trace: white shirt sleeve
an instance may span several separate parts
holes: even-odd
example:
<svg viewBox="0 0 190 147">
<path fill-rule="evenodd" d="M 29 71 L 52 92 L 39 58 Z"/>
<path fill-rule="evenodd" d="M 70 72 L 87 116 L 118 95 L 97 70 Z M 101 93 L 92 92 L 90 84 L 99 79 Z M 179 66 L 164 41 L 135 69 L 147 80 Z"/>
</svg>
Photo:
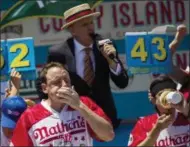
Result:
<svg viewBox="0 0 190 147">
<path fill-rule="evenodd" d="M 111 67 L 110 69 L 113 74 L 118 75 L 121 73 L 121 66 L 118 62 L 117 67 L 115 72 Z"/>
</svg>

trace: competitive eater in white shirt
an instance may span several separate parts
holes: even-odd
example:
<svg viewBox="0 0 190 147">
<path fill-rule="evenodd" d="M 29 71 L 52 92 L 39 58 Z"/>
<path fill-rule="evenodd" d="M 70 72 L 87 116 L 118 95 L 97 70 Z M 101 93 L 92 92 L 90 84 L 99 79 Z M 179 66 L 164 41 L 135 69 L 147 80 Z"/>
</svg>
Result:
<svg viewBox="0 0 190 147">
<path fill-rule="evenodd" d="M 11 142 L 11 146 L 92 146 L 92 137 L 102 141 L 110 141 L 114 138 L 114 134 L 112 125 L 109 119 L 105 114 L 102 109 L 98 106 L 89 98 L 85 96 L 79 96 L 70 83 L 70 79 L 68 73 L 61 64 L 54 62 L 49 62 L 42 70 L 40 76 L 42 80 L 42 84 L 41 84 L 43 92 L 47 94 L 48 98 L 35 106 L 28 109 L 24 112 L 19 120 L 15 129 L 13 135 Z"/>
</svg>

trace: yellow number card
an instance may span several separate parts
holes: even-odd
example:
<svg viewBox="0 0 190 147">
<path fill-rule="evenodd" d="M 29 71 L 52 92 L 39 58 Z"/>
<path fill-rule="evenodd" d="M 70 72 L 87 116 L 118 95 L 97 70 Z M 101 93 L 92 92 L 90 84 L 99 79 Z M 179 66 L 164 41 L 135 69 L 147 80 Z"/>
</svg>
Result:
<svg viewBox="0 0 190 147">
<path fill-rule="evenodd" d="M 35 60 L 34 47 L 34 43 L 33 38 L 29 38 L 19 38 L 15 39 L 1 40 L 0 55 L 0 63 L 1 77 L 1 81 L 6 80 L 8 78 L 12 68 L 14 68 L 22 74 L 22 78 L 25 79 L 31 79 L 31 80 L 36 78 L 36 71 Z"/>
</svg>

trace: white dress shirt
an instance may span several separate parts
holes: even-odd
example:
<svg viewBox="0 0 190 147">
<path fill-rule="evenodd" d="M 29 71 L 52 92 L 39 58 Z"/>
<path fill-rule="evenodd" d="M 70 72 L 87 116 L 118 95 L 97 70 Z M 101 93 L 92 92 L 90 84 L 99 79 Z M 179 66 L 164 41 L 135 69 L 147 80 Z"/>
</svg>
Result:
<svg viewBox="0 0 190 147">
<path fill-rule="evenodd" d="M 78 75 L 82 78 L 84 77 L 84 61 L 83 61 L 85 56 L 85 52 L 84 49 L 87 48 L 92 48 L 93 45 L 91 45 L 88 47 L 86 47 L 82 45 L 75 39 L 74 38 L 75 53 L 76 67 L 76 71 Z M 121 71 L 121 67 L 119 63 L 117 66 L 117 68 L 115 72 L 112 68 L 110 68 L 111 72 L 112 72 L 116 75 L 119 75 Z M 93 53 L 91 50 L 90 54 L 93 66 L 94 72 L 95 70 L 95 58 Z"/>
</svg>

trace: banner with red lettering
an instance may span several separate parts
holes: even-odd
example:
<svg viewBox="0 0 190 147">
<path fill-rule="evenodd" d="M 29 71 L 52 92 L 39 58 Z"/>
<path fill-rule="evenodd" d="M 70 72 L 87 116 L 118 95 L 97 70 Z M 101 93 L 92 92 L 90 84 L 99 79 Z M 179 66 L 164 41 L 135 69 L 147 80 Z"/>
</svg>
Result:
<svg viewBox="0 0 190 147">
<path fill-rule="evenodd" d="M 97 7 L 96 6 L 96 11 L 99 11 L 102 15 L 95 20 L 96 31 L 104 36 L 108 38 L 117 39 L 123 39 L 125 32 L 150 31 L 157 26 L 164 25 L 173 24 L 175 25 L 183 23 L 187 25 L 188 31 L 189 31 L 189 0 L 179 1 L 153 1 L 145 0 L 143 1 L 127 1 L 107 2 L 103 3 Z M 20 36 L 18 37 L 33 36 L 35 43 L 36 46 L 57 44 L 67 39 L 70 34 L 66 31 L 61 30 L 62 25 L 64 24 L 64 20 L 60 18 L 49 18 L 32 18 L 16 21 L 8 26 L 10 27 L 15 25 L 19 25 L 21 26 L 19 34 L 17 33 L 15 37 Z M 14 36 L 11 32 L 6 36 L 9 38 L 14 38 Z M 1 34 L 1 38 L 5 38 L 5 34 Z"/>
</svg>

